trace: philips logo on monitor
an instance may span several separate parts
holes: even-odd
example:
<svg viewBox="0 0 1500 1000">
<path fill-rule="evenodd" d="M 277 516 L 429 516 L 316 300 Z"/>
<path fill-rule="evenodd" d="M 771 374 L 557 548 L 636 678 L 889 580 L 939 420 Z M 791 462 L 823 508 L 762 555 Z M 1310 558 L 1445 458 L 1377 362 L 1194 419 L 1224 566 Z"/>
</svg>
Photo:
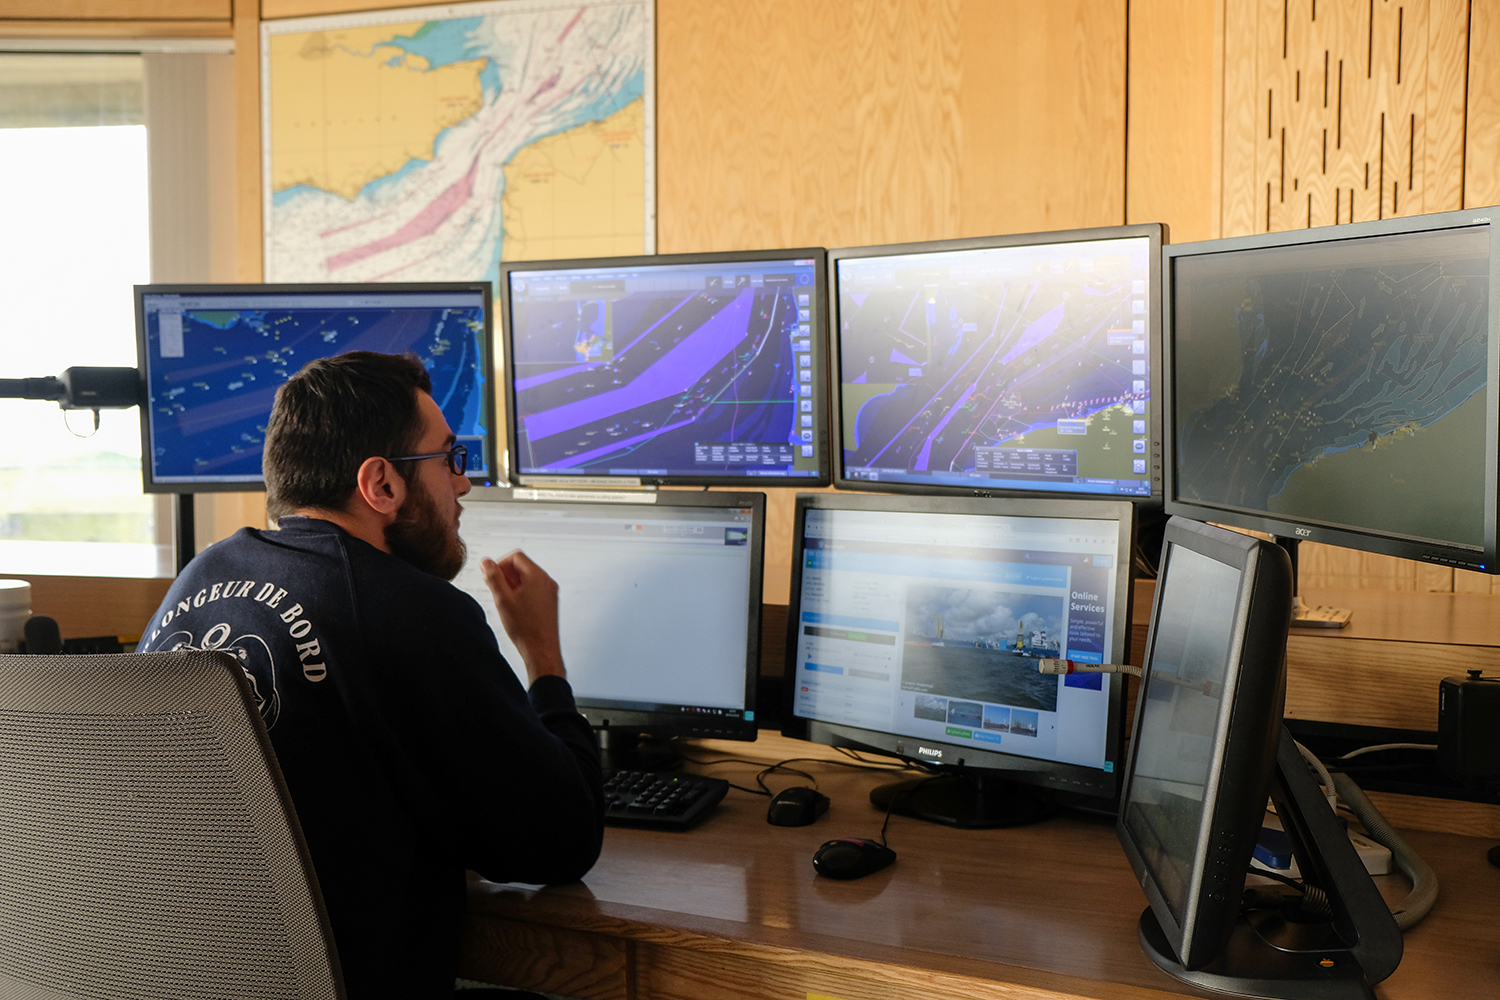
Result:
<svg viewBox="0 0 1500 1000">
<path fill-rule="evenodd" d="M 917 750 L 918 755 L 940 759 L 944 756 L 943 750 L 939 749 L 924 747 L 919 746 Z"/>
</svg>

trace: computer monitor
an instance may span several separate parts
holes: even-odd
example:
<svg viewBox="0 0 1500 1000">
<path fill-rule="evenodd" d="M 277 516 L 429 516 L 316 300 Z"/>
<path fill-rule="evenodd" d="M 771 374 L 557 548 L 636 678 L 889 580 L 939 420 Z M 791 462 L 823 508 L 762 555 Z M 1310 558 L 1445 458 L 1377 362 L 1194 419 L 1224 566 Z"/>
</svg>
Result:
<svg viewBox="0 0 1500 1000">
<path fill-rule="evenodd" d="M 843 493 L 798 495 L 793 536 L 793 572 L 788 622 L 786 735 L 826 744 L 874 751 L 945 768 L 949 776 L 912 786 L 877 789 L 873 801 L 910 815 L 958 826 L 1006 826 L 1042 818 L 1051 808 L 1049 789 L 1105 800 L 1117 792 L 1126 687 L 1123 676 L 1099 673 L 1043 676 L 1038 660 L 1061 657 L 1082 663 L 1122 664 L 1127 652 L 1133 507 L 1129 502 L 903 496 Z"/>
<path fill-rule="evenodd" d="M 1165 227 L 1150 224 L 829 251 L 836 406 L 835 484 L 856 488 L 979 495 L 1091 495 L 1159 504 L 1161 489 L 1159 390 L 1159 262 Z"/>
<path fill-rule="evenodd" d="M 651 768 L 662 764 L 628 756 L 642 735 L 660 738 L 687 736 L 754 741 L 756 734 L 756 683 L 758 678 L 765 513 L 764 493 L 727 491 L 606 493 L 478 487 L 462 500 L 461 532 L 470 556 L 454 583 L 481 603 L 504 653 L 524 685 L 524 664 L 503 629 L 479 567 L 481 557 L 497 558 L 519 548 L 544 569 L 559 585 L 559 620 L 563 656 L 579 710 L 596 726 L 614 767 Z"/>
<path fill-rule="evenodd" d="M 1167 395 L 1166 512 L 1296 538 L 1486 572 L 1496 569 L 1497 448 L 1500 444 L 1500 305 L 1490 293 L 1500 262 L 1492 210 L 1482 209 L 1169 246 L 1163 251 Z"/>
<path fill-rule="evenodd" d="M 458 283 L 278 285 L 166 284 L 134 286 L 138 354 L 147 400 L 142 410 L 144 488 L 147 492 L 180 493 L 263 490 L 262 455 L 265 431 L 276 390 L 310 360 L 355 351 L 416 354 L 431 375 L 434 395 L 459 442 L 468 448 L 468 476 L 477 482 L 493 481 L 497 466 L 492 377 L 491 286 L 486 282 Z"/>
<path fill-rule="evenodd" d="M 518 484 L 554 484 L 585 479 L 631 485 L 689 484 L 822 486 L 828 483 L 826 359 L 825 252 L 820 248 L 502 264 L 499 288 L 507 377 L 505 381 L 511 479 Z"/>
<path fill-rule="evenodd" d="M 1203 988 L 1250 996 L 1300 998 L 1370 997 L 1367 984 L 1387 977 L 1399 961 L 1402 941 L 1393 919 L 1282 722 L 1285 687 L 1284 659 L 1292 592 L 1291 560 L 1277 545 L 1225 529 L 1174 516 L 1167 528 L 1117 825 L 1119 839 L 1149 902 L 1140 924 L 1140 939 L 1148 955 L 1167 972 Z M 1326 905 L 1302 905 L 1312 894 L 1275 890 L 1246 891 L 1246 876 L 1271 795 L 1306 882 L 1320 889 Z"/>
</svg>

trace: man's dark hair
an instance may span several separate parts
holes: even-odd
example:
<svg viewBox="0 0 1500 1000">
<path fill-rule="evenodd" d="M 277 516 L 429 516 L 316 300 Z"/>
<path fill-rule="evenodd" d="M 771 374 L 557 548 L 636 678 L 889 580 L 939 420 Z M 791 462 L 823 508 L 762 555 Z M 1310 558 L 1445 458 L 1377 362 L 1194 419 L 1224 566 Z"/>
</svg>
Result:
<svg viewBox="0 0 1500 1000">
<path fill-rule="evenodd" d="M 266 431 L 263 466 L 269 516 L 274 519 L 298 509 L 342 510 L 356 489 L 358 468 L 369 457 L 409 454 L 417 447 L 422 431 L 417 391 L 432 392 L 429 374 L 414 354 L 393 355 L 359 351 L 311 361 L 277 391 Z M 399 473 L 405 478 L 408 463 L 397 463 Z"/>
</svg>

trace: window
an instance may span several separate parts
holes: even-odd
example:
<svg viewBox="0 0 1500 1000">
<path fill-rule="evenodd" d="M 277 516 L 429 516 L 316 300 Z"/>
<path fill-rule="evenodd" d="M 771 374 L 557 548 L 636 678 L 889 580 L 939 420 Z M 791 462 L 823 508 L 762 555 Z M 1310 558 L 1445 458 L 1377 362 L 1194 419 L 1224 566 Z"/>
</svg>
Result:
<svg viewBox="0 0 1500 1000">
<path fill-rule="evenodd" d="M 131 286 L 151 279 L 150 219 L 142 55 L 0 54 L 0 157 L 6 180 L 0 215 L 0 378 L 52 376 L 74 365 L 136 365 Z M 65 412 L 46 401 L 0 400 L 0 565 L 9 573 L 152 576 L 171 572 L 164 503 L 141 492 L 139 415 L 135 409 L 102 411 L 97 433 L 89 411 Z"/>
</svg>

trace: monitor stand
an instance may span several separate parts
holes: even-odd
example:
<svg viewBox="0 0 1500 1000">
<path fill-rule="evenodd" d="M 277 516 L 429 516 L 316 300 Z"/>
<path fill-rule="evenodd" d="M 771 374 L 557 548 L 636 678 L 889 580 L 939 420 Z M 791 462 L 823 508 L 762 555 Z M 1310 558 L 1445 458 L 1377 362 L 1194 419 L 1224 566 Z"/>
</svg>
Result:
<svg viewBox="0 0 1500 1000">
<path fill-rule="evenodd" d="M 1347 626 L 1352 616 L 1352 610 L 1331 606 L 1314 606 L 1304 603 L 1299 595 L 1298 572 L 1298 551 L 1301 540 L 1284 536 L 1273 536 L 1274 541 L 1286 551 L 1291 560 L 1293 589 L 1294 595 L 1290 626 L 1296 628 L 1342 628 Z"/>
<path fill-rule="evenodd" d="M 1037 789 L 990 773 L 965 768 L 948 770 L 936 776 L 886 784 L 871 790 L 870 801 L 875 807 L 898 814 L 958 828 L 983 829 L 1028 825 L 1049 818 L 1058 808 Z"/>
<path fill-rule="evenodd" d="M 1277 909 L 1248 910 L 1241 915 L 1221 953 L 1200 969 L 1188 970 L 1180 962 L 1150 907 L 1141 917 L 1138 932 L 1143 949 L 1155 963 L 1170 974 L 1193 985 L 1220 992 L 1282 1000 L 1374 1000 L 1373 985 L 1387 978 L 1400 962 L 1403 946 L 1401 931 L 1286 730 L 1282 729 L 1271 795 L 1305 879 L 1327 894 L 1332 916 L 1318 917 L 1303 914 L 1294 902 Z"/>
<path fill-rule="evenodd" d="M 617 771 L 635 771 L 656 772 L 677 770 L 681 763 L 681 758 L 672 740 L 645 736 L 639 733 L 605 727 L 597 730 L 600 745 L 602 767 L 606 773 Z"/>
</svg>

